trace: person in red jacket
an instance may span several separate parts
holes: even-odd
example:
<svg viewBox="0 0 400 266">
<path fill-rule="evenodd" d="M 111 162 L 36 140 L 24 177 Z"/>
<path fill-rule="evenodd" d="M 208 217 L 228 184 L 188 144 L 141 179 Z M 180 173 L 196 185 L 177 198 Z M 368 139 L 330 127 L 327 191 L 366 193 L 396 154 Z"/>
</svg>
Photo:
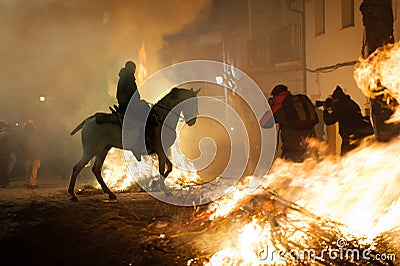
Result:
<svg viewBox="0 0 400 266">
<path fill-rule="evenodd" d="M 270 103 L 271 109 L 266 112 L 261 119 L 260 122 L 261 127 L 266 128 L 272 128 L 277 123 L 280 129 L 280 136 L 282 144 L 281 149 L 282 151 L 281 158 L 295 162 L 301 162 L 305 159 L 307 151 L 307 147 L 305 142 L 306 138 L 315 137 L 315 131 L 313 127 L 308 129 L 293 129 L 292 125 L 288 122 L 285 111 L 285 107 L 293 96 L 289 91 L 287 86 L 280 84 L 273 88 L 271 93 L 272 99 Z"/>
</svg>

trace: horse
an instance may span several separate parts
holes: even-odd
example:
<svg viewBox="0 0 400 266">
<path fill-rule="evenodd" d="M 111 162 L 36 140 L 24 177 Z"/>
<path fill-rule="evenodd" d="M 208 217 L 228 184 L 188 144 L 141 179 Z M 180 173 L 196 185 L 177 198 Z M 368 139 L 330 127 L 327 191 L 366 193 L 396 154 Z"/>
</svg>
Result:
<svg viewBox="0 0 400 266">
<path fill-rule="evenodd" d="M 166 153 L 176 140 L 176 127 L 178 122 L 181 117 L 180 113 L 182 112 L 185 122 L 190 126 L 194 125 L 198 114 L 197 95 L 199 90 L 196 91 L 179 88 L 173 88 L 170 92 L 154 105 L 150 108 L 150 114 L 145 125 L 145 141 L 148 154 L 157 154 L 159 163 L 160 187 L 168 196 L 172 194 L 166 189 L 164 181 L 161 177 L 167 178 L 172 169 L 172 163 L 168 158 Z M 87 118 L 76 127 L 70 134 L 73 135 L 82 129 L 81 136 L 83 154 L 81 158 L 73 168 L 68 191 L 72 201 L 78 201 L 74 188 L 77 177 L 81 171 L 94 156 L 95 158 L 92 171 L 101 187 L 104 193 L 108 194 L 110 200 L 115 200 L 116 196 L 107 186 L 102 178 L 101 171 L 103 164 L 108 152 L 112 147 L 116 148 L 123 149 L 122 132 L 121 125 L 108 123 L 101 124 L 97 124 L 94 115 Z M 161 141 L 163 125 L 167 128 L 171 129 L 172 136 L 168 139 L 167 143 Z M 184 100 L 193 99 L 194 103 L 185 104 Z"/>
</svg>

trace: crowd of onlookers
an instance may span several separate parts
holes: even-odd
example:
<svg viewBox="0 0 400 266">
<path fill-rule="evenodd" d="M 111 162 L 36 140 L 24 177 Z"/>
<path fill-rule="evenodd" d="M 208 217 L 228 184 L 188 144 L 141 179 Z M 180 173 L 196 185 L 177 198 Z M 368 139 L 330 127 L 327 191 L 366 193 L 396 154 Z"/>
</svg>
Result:
<svg viewBox="0 0 400 266">
<path fill-rule="evenodd" d="M 2 188 L 9 186 L 10 182 L 10 177 L 12 177 L 16 169 L 17 161 L 24 164 L 25 170 L 25 174 L 26 184 L 28 188 L 37 188 L 38 186 L 37 181 L 38 173 L 41 163 L 41 156 L 42 152 L 41 141 L 35 122 L 32 120 L 28 120 L 23 126 L 22 130 L 19 132 L 12 128 L 4 121 L 0 121 L 0 143 L 1 147 L 0 152 L 0 184 Z"/>
<path fill-rule="evenodd" d="M 65 130 L 57 129 L 41 131 L 33 120 L 29 120 L 22 124 L 8 124 L 6 121 L 0 120 L 0 187 L 5 188 L 9 186 L 11 181 L 23 179 L 26 183 L 26 187 L 34 189 L 39 187 L 38 182 L 38 178 L 44 174 L 55 177 L 59 179 L 66 178 L 69 173 L 73 161 L 77 155 L 68 154 L 75 146 L 71 139 L 66 139 L 68 136 Z"/>
</svg>

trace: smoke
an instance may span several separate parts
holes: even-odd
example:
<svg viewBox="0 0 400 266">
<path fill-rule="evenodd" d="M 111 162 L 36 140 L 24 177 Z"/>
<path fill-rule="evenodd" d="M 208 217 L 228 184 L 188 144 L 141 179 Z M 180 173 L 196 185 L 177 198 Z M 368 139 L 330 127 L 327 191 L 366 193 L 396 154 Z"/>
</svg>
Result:
<svg viewBox="0 0 400 266">
<path fill-rule="evenodd" d="M 62 1 L 54 0 L 16 1 L 0 0 L 0 61 L 2 65 L 0 72 L 0 120 L 7 120 L 11 125 L 20 124 L 29 119 L 34 119 L 43 137 L 44 154 L 42 159 L 52 162 L 57 160 L 68 167 L 67 172 L 80 154 L 79 137 L 69 137 L 69 132 L 86 117 L 98 111 L 107 111 L 109 105 L 116 103 L 115 93 L 119 70 L 127 60 L 139 61 L 139 48 L 145 43 L 147 55 L 147 68 L 149 75 L 164 67 L 159 55 L 164 45 L 163 36 L 174 34 L 195 19 L 201 11 L 208 8 L 211 0 L 193 0 L 189 1 L 173 0 L 158 0 L 146 1 L 134 0 Z M 45 102 L 38 101 L 41 95 L 45 96 Z"/>
<path fill-rule="evenodd" d="M 114 96 L 119 70 L 127 60 L 138 61 L 138 52 L 143 42 L 146 44 L 147 56 L 147 67 L 149 75 L 163 67 L 158 55 L 164 44 L 163 36 L 173 34 L 196 18 L 197 14 L 209 6 L 211 0 L 182 1 L 178 0 L 128 1 L 68 1 L 46 0 L 27 1 L 19 0 L 14 1 L 0 0 L 0 10 L 2 15 L 0 19 L 0 56 L 2 67 L 0 71 L 0 88 L 2 92 L 2 120 L 37 118 L 42 126 L 43 116 L 47 116 L 47 123 L 60 123 L 69 128 L 85 116 L 100 110 L 106 110 L 107 106 L 115 102 Z M 40 95 L 45 95 L 47 100 L 41 104 L 38 99 Z M 13 112 L 7 118 L 6 110 Z"/>
</svg>

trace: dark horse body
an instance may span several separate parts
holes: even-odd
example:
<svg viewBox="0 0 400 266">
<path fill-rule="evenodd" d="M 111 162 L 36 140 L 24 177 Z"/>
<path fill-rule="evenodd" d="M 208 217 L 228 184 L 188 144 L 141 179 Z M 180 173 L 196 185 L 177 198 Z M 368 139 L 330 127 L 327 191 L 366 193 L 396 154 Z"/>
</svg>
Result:
<svg viewBox="0 0 400 266">
<path fill-rule="evenodd" d="M 183 101 L 196 97 L 198 91 L 175 88 L 151 108 L 149 119 L 146 124 L 146 147 L 149 154 L 158 154 L 160 179 L 161 180 L 161 176 L 166 178 L 172 170 L 172 164 L 163 148 L 170 148 L 174 142 L 176 137 L 175 132 L 176 126 L 179 120 L 181 110 L 185 118 L 186 123 L 190 126 L 195 123 L 198 109 L 197 102 L 185 105 Z M 92 170 L 102 188 L 103 192 L 108 194 L 110 199 L 116 199 L 116 195 L 107 187 L 101 175 L 101 170 L 105 159 L 110 148 L 113 147 L 123 149 L 122 140 L 122 131 L 120 126 L 115 124 L 96 124 L 94 116 L 86 119 L 71 132 L 72 136 L 82 128 L 81 140 L 82 138 L 83 153 L 82 157 L 78 163 L 74 166 L 69 185 L 68 192 L 71 196 L 71 200 L 78 201 L 74 191 L 76 179 L 80 172 L 91 159 L 95 156 L 95 161 Z M 161 141 L 161 132 L 164 122 L 171 111 L 176 115 L 169 116 L 169 121 L 167 127 L 174 130 L 172 139 L 171 137 L 167 143 Z M 166 191 L 165 185 L 163 181 L 160 182 L 160 188 Z"/>
</svg>

